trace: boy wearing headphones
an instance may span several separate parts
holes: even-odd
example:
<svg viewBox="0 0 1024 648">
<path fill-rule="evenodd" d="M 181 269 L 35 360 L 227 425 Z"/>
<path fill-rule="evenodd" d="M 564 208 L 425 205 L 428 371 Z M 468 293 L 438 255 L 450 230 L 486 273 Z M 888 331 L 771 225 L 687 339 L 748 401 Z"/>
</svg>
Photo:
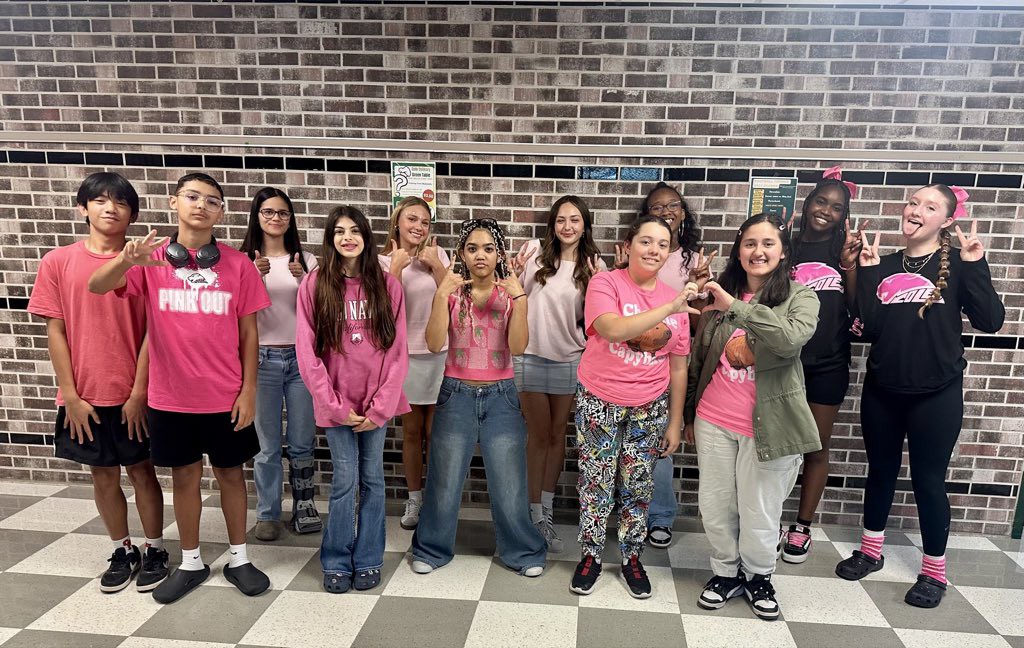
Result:
<svg viewBox="0 0 1024 648">
<path fill-rule="evenodd" d="M 101 591 L 110 593 L 126 588 L 137 573 L 136 589 L 145 592 L 156 588 L 167 576 L 167 552 L 162 548 L 163 496 L 152 465 L 146 430 L 146 388 L 147 378 L 145 305 L 140 300 L 91 295 L 85 289 L 91 273 L 123 250 L 126 230 L 139 216 L 139 196 L 128 180 L 114 172 L 90 174 L 77 190 L 77 208 L 89 228 L 88 238 L 48 252 L 41 261 L 27 310 L 46 319 L 48 347 L 58 384 L 54 456 L 90 466 L 96 506 L 115 548 L 100 582 Z M 140 548 L 132 544 L 128 526 L 126 497 L 120 485 L 122 465 L 134 488 L 137 508 L 147 540 Z"/>
<path fill-rule="evenodd" d="M 247 497 L 242 465 L 260 451 L 254 420 L 258 357 L 256 313 L 271 303 L 258 271 L 246 255 L 216 241 L 211 232 L 224 215 L 223 191 L 217 181 L 204 173 L 191 173 L 180 178 L 168 204 L 178 214 L 178 232 L 173 238 L 156 240 L 154 230 L 142 241 L 128 241 L 121 253 L 94 273 L 88 288 L 99 295 L 114 290 L 118 296 L 144 298 L 149 322 L 150 364 L 148 421 L 154 465 L 172 467 L 174 508 L 182 546 L 182 565 L 152 592 L 160 603 L 172 603 L 202 583 L 211 572 L 200 556 L 199 527 L 202 508 L 200 493 L 204 454 L 208 456 L 220 489 L 221 505 L 228 531 L 230 559 L 224 570 L 225 578 L 250 597 L 264 592 L 270 585 L 268 577 L 248 561 L 245 544 Z"/>
</svg>

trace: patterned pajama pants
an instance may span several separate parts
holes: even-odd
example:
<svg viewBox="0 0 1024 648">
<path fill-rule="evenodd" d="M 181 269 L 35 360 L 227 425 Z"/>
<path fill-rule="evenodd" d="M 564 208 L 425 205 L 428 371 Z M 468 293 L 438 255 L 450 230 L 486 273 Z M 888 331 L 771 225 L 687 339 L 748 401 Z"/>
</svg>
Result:
<svg viewBox="0 0 1024 648">
<path fill-rule="evenodd" d="M 599 398 L 580 385 L 576 397 L 576 424 L 579 455 L 579 473 L 580 527 L 578 539 L 584 554 L 600 558 L 605 542 L 608 517 L 613 507 L 617 486 L 620 505 L 618 534 L 620 549 L 625 559 L 642 553 L 647 531 L 646 519 L 654 488 L 653 471 L 660 450 L 658 446 L 668 422 L 668 391 L 650 403 L 633 407 L 615 405 Z"/>
</svg>

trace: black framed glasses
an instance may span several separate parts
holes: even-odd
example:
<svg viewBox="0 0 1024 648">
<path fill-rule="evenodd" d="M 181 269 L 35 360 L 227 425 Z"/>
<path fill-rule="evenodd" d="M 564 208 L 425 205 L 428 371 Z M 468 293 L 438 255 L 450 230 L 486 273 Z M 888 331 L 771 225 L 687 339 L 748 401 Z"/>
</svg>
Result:
<svg viewBox="0 0 1024 648">
<path fill-rule="evenodd" d="M 677 200 L 663 205 L 655 205 L 648 207 L 647 212 L 651 215 L 656 216 L 660 216 L 667 212 L 673 212 L 673 213 L 681 211 L 682 207 L 682 201 Z"/>
<path fill-rule="evenodd" d="M 276 210 L 268 208 L 259 209 L 259 213 L 265 220 L 270 221 L 276 217 L 280 220 L 285 222 L 289 221 L 293 214 L 287 210 Z"/>
</svg>

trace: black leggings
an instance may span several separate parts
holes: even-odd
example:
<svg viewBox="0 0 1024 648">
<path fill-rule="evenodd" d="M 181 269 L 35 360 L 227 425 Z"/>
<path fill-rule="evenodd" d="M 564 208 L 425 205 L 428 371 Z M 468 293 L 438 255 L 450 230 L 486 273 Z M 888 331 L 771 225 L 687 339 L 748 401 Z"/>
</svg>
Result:
<svg viewBox="0 0 1024 648">
<path fill-rule="evenodd" d="M 945 477 L 950 459 L 962 426 L 963 410 L 963 375 L 939 391 L 916 395 L 888 392 L 876 385 L 869 375 L 865 382 L 861 405 L 861 424 L 868 462 L 868 472 L 864 500 L 864 525 L 866 529 L 879 532 L 885 530 L 895 491 L 895 486 L 901 465 L 904 437 L 908 440 L 911 479 L 918 511 L 924 552 L 932 556 L 942 556 L 945 551 L 949 533 L 950 509 L 945 487 Z"/>
</svg>

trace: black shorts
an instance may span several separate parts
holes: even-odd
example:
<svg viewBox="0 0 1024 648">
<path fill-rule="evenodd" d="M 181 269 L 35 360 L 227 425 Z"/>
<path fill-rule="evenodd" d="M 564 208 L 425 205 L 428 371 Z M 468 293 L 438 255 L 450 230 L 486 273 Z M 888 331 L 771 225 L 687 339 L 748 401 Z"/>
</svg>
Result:
<svg viewBox="0 0 1024 648">
<path fill-rule="evenodd" d="M 204 414 L 171 412 L 148 408 L 148 421 L 154 465 L 164 467 L 177 467 L 189 465 L 202 460 L 204 454 L 208 456 L 212 466 L 219 468 L 228 468 L 241 465 L 255 456 L 261 450 L 254 424 L 235 432 L 230 412 Z"/>
<path fill-rule="evenodd" d="M 129 439 L 127 423 L 121 423 L 122 406 L 94 407 L 100 419 L 99 425 L 90 418 L 89 425 L 94 439 L 90 442 L 86 436 L 84 443 L 80 444 L 71 439 L 71 427 L 65 428 L 66 410 L 64 406 L 59 406 L 57 413 L 54 438 L 55 456 L 61 458 L 96 467 L 107 467 L 130 466 L 150 458 L 150 444 L 148 439 L 139 440 Z"/>
<path fill-rule="evenodd" d="M 843 403 L 848 389 L 850 378 L 850 369 L 846 366 L 841 366 L 823 371 L 810 369 L 804 368 L 807 399 L 809 403 L 831 406 L 837 406 Z"/>
</svg>

